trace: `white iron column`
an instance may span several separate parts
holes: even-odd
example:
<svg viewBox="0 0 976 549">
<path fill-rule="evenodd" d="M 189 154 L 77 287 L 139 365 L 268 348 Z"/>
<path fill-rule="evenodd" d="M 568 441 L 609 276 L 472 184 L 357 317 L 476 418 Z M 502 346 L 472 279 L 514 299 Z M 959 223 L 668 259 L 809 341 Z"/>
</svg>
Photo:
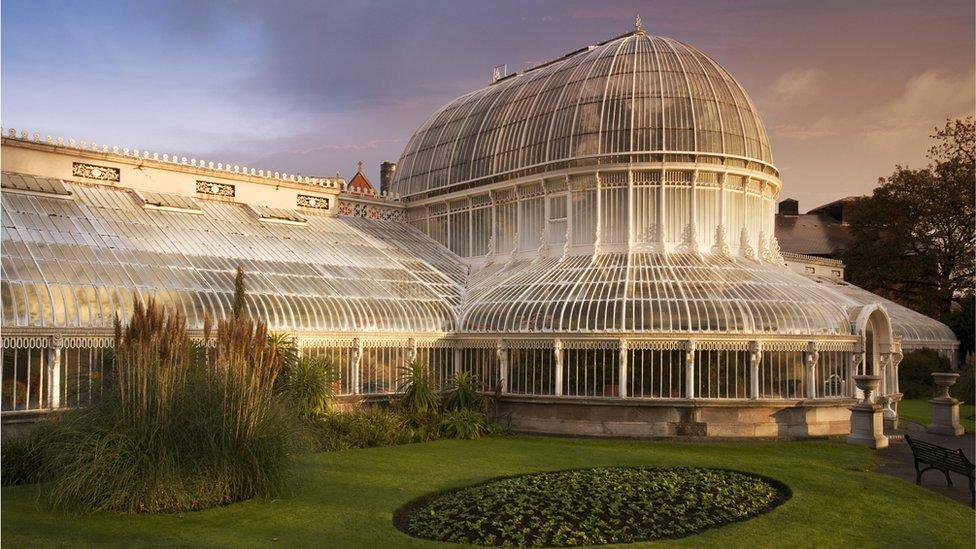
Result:
<svg viewBox="0 0 976 549">
<path fill-rule="evenodd" d="M 415 338 L 409 338 L 408 343 L 407 354 L 406 359 L 408 363 L 412 363 L 417 357 L 417 344 Z"/>
<path fill-rule="evenodd" d="M 554 341 L 553 348 L 555 369 L 554 378 L 555 384 L 554 393 L 557 397 L 563 395 L 563 347 L 561 339 L 555 339 Z"/>
<path fill-rule="evenodd" d="M 509 368 L 507 346 L 504 340 L 499 339 L 496 343 L 495 351 L 499 369 L 499 376 L 500 390 L 502 394 L 508 393 L 510 385 L 509 380 Z"/>
<path fill-rule="evenodd" d="M 566 174 L 565 178 L 566 186 L 566 218 L 567 222 L 566 235 L 566 241 L 564 244 L 563 256 L 566 256 L 571 245 L 575 244 L 572 237 L 575 220 L 573 209 L 573 191 L 572 182 L 570 176 Z"/>
<path fill-rule="evenodd" d="M 695 355 L 696 349 L 696 344 L 694 340 L 689 340 L 684 343 L 684 354 L 685 380 L 685 398 L 692 399 L 696 397 Z"/>
<path fill-rule="evenodd" d="M 59 408 L 61 403 L 61 354 L 63 342 L 61 334 L 55 334 L 51 339 L 51 343 L 48 352 L 48 362 L 47 366 L 49 397 L 49 404 L 50 408 L 55 409 Z"/>
<path fill-rule="evenodd" d="M 634 211 L 635 207 L 634 198 L 634 184 L 633 169 L 628 169 L 627 174 L 628 178 L 627 187 L 628 198 L 627 199 L 627 235 L 628 251 L 632 250 L 637 240 L 634 223 Z"/>
<path fill-rule="evenodd" d="M 891 362 L 890 361 L 892 385 L 892 393 L 895 394 L 901 395 L 899 381 L 899 365 L 903 358 L 903 355 L 900 341 L 892 345 Z"/>
<path fill-rule="evenodd" d="M 618 344 L 619 351 L 618 394 L 621 397 L 625 397 L 629 396 L 628 387 L 628 370 L 629 366 L 628 361 L 628 341 L 624 339 L 620 339 Z"/>
<path fill-rule="evenodd" d="M 602 183 L 600 173 L 596 172 L 594 176 L 595 180 L 596 198 L 596 228 L 594 242 L 594 247 L 593 256 L 595 257 L 598 253 L 603 240 L 602 227 L 603 223 L 602 200 Z"/>
<path fill-rule="evenodd" d="M 361 358 L 363 353 L 363 341 L 359 338 L 355 338 L 353 343 L 354 347 L 352 355 L 351 366 L 352 388 L 353 394 L 360 394 L 361 390 L 360 367 Z"/>
<path fill-rule="evenodd" d="M 698 208 L 697 199 L 697 188 L 698 170 L 694 170 L 692 178 L 690 194 L 690 217 L 687 226 L 688 232 L 686 245 L 689 252 L 698 253 L 699 247 L 698 242 L 697 213 Z"/>
<path fill-rule="evenodd" d="M 726 189 L 727 173 L 721 173 L 717 175 L 720 179 L 719 196 L 719 228 L 723 233 L 727 233 L 728 228 L 727 223 L 728 214 L 727 210 L 728 208 L 727 204 Z"/>
<path fill-rule="evenodd" d="M 848 376 L 849 391 L 849 395 L 855 398 L 859 398 L 860 392 L 855 383 L 854 376 L 858 374 L 859 365 L 864 361 L 863 341 L 859 340 L 850 356 Z"/>
<path fill-rule="evenodd" d="M 892 380 L 892 373 L 893 369 L 891 366 L 893 356 L 892 353 L 883 353 L 880 358 L 881 377 L 882 393 L 879 402 L 883 407 L 882 413 L 884 419 L 891 427 L 895 427 L 894 421 L 897 417 L 894 404 L 897 399 L 894 388 L 895 384 Z"/>
<path fill-rule="evenodd" d="M 805 354 L 805 360 L 807 372 L 806 375 L 807 380 L 806 387 L 806 398 L 811 399 L 817 398 L 817 390 L 818 382 L 816 378 L 816 369 L 819 358 L 819 348 L 817 342 L 811 340 L 807 346 L 807 350 Z"/>
<path fill-rule="evenodd" d="M 453 341 L 452 344 L 451 349 L 453 356 L 453 362 L 452 373 L 456 375 L 457 374 L 462 371 L 461 365 L 462 367 L 463 355 L 461 346 L 459 341 Z"/>
<path fill-rule="evenodd" d="M 760 380 L 759 371 L 760 365 L 762 361 L 762 346 L 760 341 L 752 341 L 749 345 L 750 377 L 750 399 L 758 399 L 760 395 L 760 391 L 759 380 Z"/>
<path fill-rule="evenodd" d="M 665 188 L 666 170 L 661 170 L 660 183 L 658 189 L 657 220 L 656 235 L 656 242 L 660 252 L 666 251 L 665 236 L 665 224 L 666 220 L 665 203 Z"/>
<path fill-rule="evenodd" d="M 470 254 L 473 255 L 473 248 L 475 231 L 472 227 L 473 223 L 473 202 L 469 197 L 467 200 L 466 225 L 465 231 L 468 233 L 468 249 Z"/>
</svg>

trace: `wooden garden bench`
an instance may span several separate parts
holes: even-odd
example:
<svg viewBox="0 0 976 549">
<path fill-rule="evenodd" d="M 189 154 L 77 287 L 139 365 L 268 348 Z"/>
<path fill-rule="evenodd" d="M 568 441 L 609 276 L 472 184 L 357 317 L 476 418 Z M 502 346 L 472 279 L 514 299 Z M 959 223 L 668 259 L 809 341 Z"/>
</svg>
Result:
<svg viewBox="0 0 976 549">
<path fill-rule="evenodd" d="M 971 506 L 976 506 L 976 466 L 966 457 L 961 449 L 954 450 L 913 438 L 906 434 L 904 439 L 908 442 L 913 454 L 916 473 L 916 484 L 921 486 L 921 478 L 923 473 L 931 469 L 939 470 L 943 472 L 949 486 L 953 486 L 949 472 L 954 472 L 968 477 L 971 496 Z M 920 470 L 920 464 L 928 466 Z"/>
</svg>

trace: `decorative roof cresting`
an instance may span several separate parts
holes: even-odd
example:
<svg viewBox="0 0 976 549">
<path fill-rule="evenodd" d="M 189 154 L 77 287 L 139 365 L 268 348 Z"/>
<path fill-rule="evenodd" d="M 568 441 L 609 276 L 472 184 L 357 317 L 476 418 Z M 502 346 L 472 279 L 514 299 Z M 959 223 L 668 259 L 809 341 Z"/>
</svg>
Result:
<svg viewBox="0 0 976 549">
<path fill-rule="evenodd" d="M 60 147 L 121 156 L 194 167 L 201 169 L 225 172 L 235 174 L 306 184 L 321 187 L 345 190 L 346 182 L 340 177 L 330 178 L 312 177 L 267 170 L 259 170 L 243 166 L 212 162 L 171 154 L 163 154 L 146 150 L 123 148 L 117 146 L 99 145 L 93 141 L 89 144 L 86 140 L 77 141 L 73 138 L 66 141 L 61 137 L 54 138 L 47 134 L 42 140 L 40 132 L 30 134 L 26 131 L 21 131 L 19 137 L 16 129 L 8 127 L 5 132 L 1 127 L 0 132 L 5 138 Z"/>
</svg>

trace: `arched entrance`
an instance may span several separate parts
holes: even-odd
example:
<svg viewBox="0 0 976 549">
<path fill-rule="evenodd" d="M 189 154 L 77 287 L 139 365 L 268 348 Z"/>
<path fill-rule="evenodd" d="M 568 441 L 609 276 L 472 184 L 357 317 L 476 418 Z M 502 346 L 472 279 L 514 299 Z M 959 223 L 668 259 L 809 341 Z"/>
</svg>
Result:
<svg viewBox="0 0 976 549">
<path fill-rule="evenodd" d="M 886 430 L 897 426 L 897 401 L 901 399 L 898 391 L 897 372 L 892 360 L 893 354 L 900 355 L 900 344 L 895 341 L 892 333 L 890 317 L 883 306 L 879 304 L 873 304 L 860 308 L 853 324 L 854 332 L 861 337 L 861 358 L 855 372 L 861 375 L 875 375 L 881 377 L 878 389 L 871 399 L 883 406 Z M 857 389 L 856 398 L 862 398 L 863 394 Z"/>
<path fill-rule="evenodd" d="M 854 322 L 854 332 L 861 337 L 862 345 L 862 358 L 858 367 L 857 374 L 874 375 L 882 376 L 887 362 L 891 356 L 893 339 L 890 319 L 886 310 L 879 304 L 873 304 L 861 308 Z"/>
</svg>

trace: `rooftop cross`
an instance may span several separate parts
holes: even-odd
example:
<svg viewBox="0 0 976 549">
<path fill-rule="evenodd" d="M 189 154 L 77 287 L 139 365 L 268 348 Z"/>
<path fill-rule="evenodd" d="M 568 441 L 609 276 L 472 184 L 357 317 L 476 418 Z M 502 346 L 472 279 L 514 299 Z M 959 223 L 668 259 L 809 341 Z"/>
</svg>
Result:
<svg viewBox="0 0 976 549">
<path fill-rule="evenodd" d="M 357 170 L 358 172 L 362 172 L 364 162 L 362 161 L 358 161 L 357 164 Z"/>
<path fill-rule="evenodd" d="M 642 25 L 642 21 L 640 15 L 638 14 L 635 19 L 635 34 L 644 34 L 644 29 Z"/>
</svg>

